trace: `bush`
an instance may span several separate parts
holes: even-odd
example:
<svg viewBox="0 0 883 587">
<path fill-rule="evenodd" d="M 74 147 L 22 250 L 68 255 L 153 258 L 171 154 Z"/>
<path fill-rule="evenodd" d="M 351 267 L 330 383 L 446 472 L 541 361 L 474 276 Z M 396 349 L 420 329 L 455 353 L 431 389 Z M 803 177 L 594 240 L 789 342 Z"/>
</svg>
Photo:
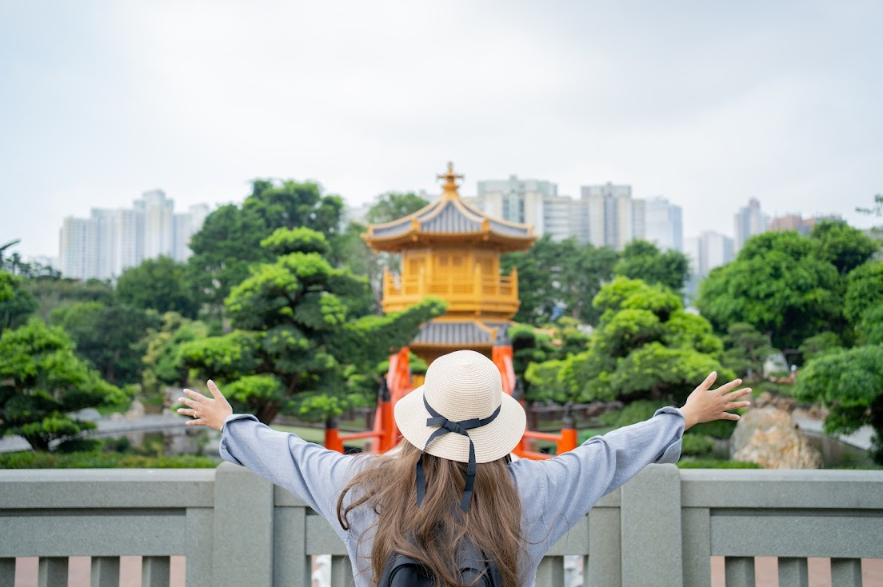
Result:
<svg viewBox="0 0 883 587">
<path fill-rule="evenodd" d="M 757 469 L 761 468 L 758 464 L 749 462 L 734 461 L 728 460 L 722 460 L 706 458 L 689 458 L 678 461 L 676 464 L 679 468 L 686 469 L 712 468 L 717 469 Z"/>
<path fill-rule="evenodd" d="M 666 402 L 653 400 L 636 400 L 621 409 L 607 411 L 599 416 L 598 421 L 602 426 L 618 428 L 647 420 L 651 418 L 657 410 L 670 404 Z"/>
<path fill-rule="evenodd" d="M 19 452 L 0 454 L 0 469 L 62 469 L 85 468 L 215 468 L 218 463 L 207 457 L 184 455 L 169 457 L 152 457 L 111 452 L 105 453 L 73 453 L 69 454 L 34 452 L 23 451 Z"/>
<path fill-rule="evenodd" d="M 688 433 L 683 436 L 682 447 L 682 454 L 687 455 L 706 455 L 712 452 L 714 447 L 714 442 L 712 438 L 703 434 Z"/>
<path fill-rule="evenodd" d="M 723 440 L 728 440 L 732 435 L 737 423 L 729 420 L 717 420 L 715 421 L 698 424 L 691 429 L 690 434 L 699 434 Z"/>
</svg>

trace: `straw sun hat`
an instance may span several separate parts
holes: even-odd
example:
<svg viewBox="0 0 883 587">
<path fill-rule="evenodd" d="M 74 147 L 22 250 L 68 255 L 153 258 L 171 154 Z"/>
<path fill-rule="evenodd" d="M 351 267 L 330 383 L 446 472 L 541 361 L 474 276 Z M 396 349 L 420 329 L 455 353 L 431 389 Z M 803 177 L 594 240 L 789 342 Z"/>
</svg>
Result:
<svg viewBox="0 0 883 587">
<path fill-rule="evenodd" d="M 394 413 L 395 421 L 404 438 L 427 453 L 445 459 L 467 463 L 470 459 L 470 439 L 474 446 L 474 463 L 485 463 L 507 456 L 516 446 L 522 437 L 526 427 L 526 417 L 523 407 L 509 395 L 502 392 L 500 372 L 493 362 L 480 353 L 469 350 L 461 350 L 440 357 L 431 363 L 426 373 L 424 384 L 408 394 L 396 403 Z M 431 436 L 445 426 L 445 421 L 454 425 L 464 423 L 469 434 L 440 432 L 427 446 Z M 470 427 L 466 422 L 478 418 L 477 426 Z"/>
</svg>

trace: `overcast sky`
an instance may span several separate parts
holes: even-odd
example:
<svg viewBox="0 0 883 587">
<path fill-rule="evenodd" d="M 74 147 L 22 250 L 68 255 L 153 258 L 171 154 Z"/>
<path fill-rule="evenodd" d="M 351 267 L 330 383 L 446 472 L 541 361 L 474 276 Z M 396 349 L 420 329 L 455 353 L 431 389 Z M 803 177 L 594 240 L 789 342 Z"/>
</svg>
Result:
<svg viewBox="0 0 883 587">
<path fill-rule="evenodd" d="M 872 222 L 852 212 L 883 189 L 883 2 L 869 1 L 609 2 L 482 0 L 432 2 L 359 0 L 327 2 L 0 0 L 0 244 L 18 237 L 22 255 L 58 255 L 58 231 L 65 216 L 87 217 L 91 207 L 126 207 L 145 190 L 162 188 L 181 211 L 191 204 L 242 201 L 254 177 L 317 179 L 326 189 L 357 205 L 387 190 L 438 190 L 435 177 L 450 159 L 466 177 L 463 194 L 474 194 L 477 180 L 510 176 L 556 181 L 562 194 L 579 196 L 579 185 L 608 182 L 632 184 L 635 197 L 663 195 L 684 208 L 685 237 L 709 228 L 732 235 L 734 212 L 751 197 L 759 198 L 765 213 L 835 213 L 862 227 Z"/>
</svg>

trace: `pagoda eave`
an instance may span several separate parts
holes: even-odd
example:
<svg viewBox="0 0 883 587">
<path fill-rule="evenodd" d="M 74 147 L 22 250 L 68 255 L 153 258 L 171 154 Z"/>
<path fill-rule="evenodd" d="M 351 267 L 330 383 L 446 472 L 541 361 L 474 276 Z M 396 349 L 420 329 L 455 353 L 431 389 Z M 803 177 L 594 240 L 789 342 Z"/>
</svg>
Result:
<svg viewBox="0 0 883 587">
<path fill-rule="evenodd" d="M 439 245 L 459 245 L 474 246 L 482 248 L 490 248 L 504 252 L 524 251 L 530 248 L 537 238 L 536 234 L 525 237 L 512 237 L 491 232 L 457 233 L 427 233 L 419 231 L 410 231 L 386 238 L 379 238 L 367 233 L 362 235 L 363 240 L 375 251 L 396 252 L 408 249 Z"/>
</svg>

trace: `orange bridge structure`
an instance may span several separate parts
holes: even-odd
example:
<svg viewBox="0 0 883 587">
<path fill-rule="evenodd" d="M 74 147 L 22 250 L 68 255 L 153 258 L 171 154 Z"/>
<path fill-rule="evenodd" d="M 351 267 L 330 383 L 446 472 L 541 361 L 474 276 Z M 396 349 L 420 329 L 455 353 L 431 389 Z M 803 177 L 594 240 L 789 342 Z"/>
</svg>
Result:
<svg viewBox="0 0 883 587">
<path fill-rule="evenodd" d="M 390 357 L 388 372 L 379 394 L 374 430 L 342 436 L 333 425 L 326 430 L 326 447 L 343 451 L 343 441 L 371 438 L 371 452 L 384 452 L 394 446 L 400 436 L 393 418 L 392 405 L 423 382 L 423 376 L 410 373 L 409 364 L 410 351 L 428 364 L 439 356 L 458 349 L 470 349 L 487 355 L 500 370 L 504 392 L 511 395 L 516 389 L 512 347 L 508 332 L 519 306 L 517 269 L 506 275 L 500 274 L 500 254 L 530 249 L 536 239 L 531 226 L 509 222 L 491 217 L 460 199 L 457 180 L 462 179 L 449 163 L 447 173 L 438 177 L 444 181 L 442 197 L 417 212 L 385 224 L 369 225 L 363 240 L 377 252 L 399 253 L 401 257 L 401 275 L 386 270 L 383 277 L 383 311 L 390 312 L 401 310 L 430 296 L 442 299 L 448 303 L 446 313 L 424 324 L 411 344 Z M 558 453 L 574 448 L 578 439 L 571 422 L 559 435 L 528 431 L 515 451 L 517 455 L 530 458 L 543 458 L 550 456 L 532 449 L 532 440 L 555 441 Z"/>
</svg>

